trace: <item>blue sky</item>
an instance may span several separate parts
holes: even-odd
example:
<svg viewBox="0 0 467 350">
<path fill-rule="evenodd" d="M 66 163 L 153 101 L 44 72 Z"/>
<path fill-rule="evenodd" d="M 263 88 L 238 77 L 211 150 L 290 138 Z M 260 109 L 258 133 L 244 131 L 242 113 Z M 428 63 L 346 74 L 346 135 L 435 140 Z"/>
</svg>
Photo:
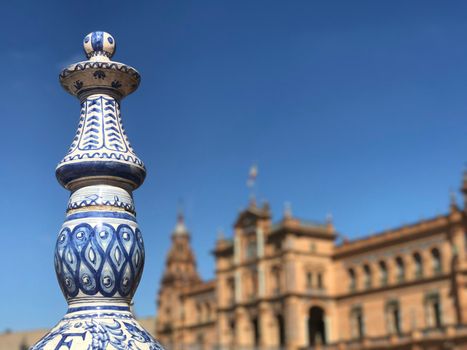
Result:
<svg viewBox="0 0 467 350">
<path fill-rule="evenodd" d="M 57 75 L 65 65 L 84 58 L 80 44 L 84 35 L 93 30 L 104 30 L 113 34 L 119 47 L 113 59 L 133 65 L 143 75 L 140 89 L 122 103 L 124 123 L 136 151 L 148 167 L 147 181 L 135 194 L 139 222 L 144 234 L 147 255 L 146 268 L 135 301 L 138 316 L 154 315 L 157 289 L 175 220 L 177 203 L 182 197 L 201 273 L 206 278 L 213 277 L 213 260 L 210 255 L 219 227 L 231 235 L 231 226 L 239 210 L 249 201 L 246 180 L 251 163 L 259 163 L 258 198 L 269 200 L 276 219 L 280 217 L 284 201 L 291 201 L 296 216 L 319 221 L 332 212 L 337 230 L 353 238 L 446 212 L 449 204 L 449 190 L 458 190 L 467 154 L 467 3 L 462 1 L 250 1 L 162 1 L 129 2 L 85 1 L 11 2 L 3 6 L 1 15 L 0 144 L 2 151 L 0 210 L 2 222 L 1 239 L 0 330 L 51 327 L 67 309 L 55 278 L 53 252 L 56 237 L 63 220 L 68 194 L 55 180 L 54 169 L 73 139 L 79 112 L 79 102 L 60 88 Z"/>
</svg>

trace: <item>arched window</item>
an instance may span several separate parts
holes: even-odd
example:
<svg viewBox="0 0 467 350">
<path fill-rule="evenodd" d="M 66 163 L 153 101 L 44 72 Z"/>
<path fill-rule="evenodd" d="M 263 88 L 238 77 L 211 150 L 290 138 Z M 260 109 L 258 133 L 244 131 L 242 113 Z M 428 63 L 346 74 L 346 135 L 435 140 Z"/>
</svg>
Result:
<svg viewBox="0 0 467 350">
<path fill-rule="evenodd" d="M 364 265 L 363 269 L 364 271 L 364 280 L 365 288 L 367 289 L 371 288 L 372 282 L 372 278 L 371 269 L 369 265 Z"/>
<path fill-rule="evenodd" d="M 325 345 L 327 341 L 326 337 L 326 333 L 325 314 L 323 308 L 316 306 L 312 306 L 309 311 L 308 324 L 308 332 L 309 346 L 314 347 L 318 345 Z"/>
<path fill-rule="evenodd" d="M 401 257 L 397 257 L 396 260 L 397 276 L 397 280 L 399 283 L 404 281 L 405 279 L 405 267 L 403 259 Z"/>
<path fill-rule="evenodd" d="M 415 278 L 418 279 L 422 278 L 423 276 L 423 263 L 421 255 L 417 252 L 413 254 L 413 256 L 415 271 Z"/>
<path fill-rule="evenodd" d="M 388 273 L 387 266 L 385 262 L 386 261 L 380 261 L 379 264 L 380 278 L 380 282 L 381 286 L 386 286 L 388 282 Z"/>
<path fill-rule="evenodd" d="M 436 248 L 431 249 L 432 261 L 433 273 L 436 275 L 442 273 L 442 269 L 441 256 L 440 251 Z"/>
<path fill-rule="evenodd" d="M 357 281 L 356 280 L 356 275 L 354 269 L 350 268 L 348 269 L 349 283 L 349 290 L 352 292 L 356 290 Z"/>
</svg>

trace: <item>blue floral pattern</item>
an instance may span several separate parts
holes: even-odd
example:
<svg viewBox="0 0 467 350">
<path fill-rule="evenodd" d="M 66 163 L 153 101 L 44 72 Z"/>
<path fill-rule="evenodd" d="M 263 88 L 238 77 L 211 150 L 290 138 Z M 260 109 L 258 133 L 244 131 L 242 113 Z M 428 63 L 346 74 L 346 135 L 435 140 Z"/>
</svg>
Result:
<svg viewBox="0 0 467 350">
<path fill-rule="evenodd" d="M 55 349 L 71 348 L 74 342 L 89 339 L 91 343 L 86 350 L 102 350 L 107 349 L 130 350 L 163 350 L 162 346 L 145 330 L 133 321 L 123 322 L 113 318 L 107 319 L 105 321 L 97 322 L 91 318 L 81 321 L 70 321 L 60 325 L 37 343 L 31 350 L 45 350 L 47 344 L 54 344 Z"/>
</svg>

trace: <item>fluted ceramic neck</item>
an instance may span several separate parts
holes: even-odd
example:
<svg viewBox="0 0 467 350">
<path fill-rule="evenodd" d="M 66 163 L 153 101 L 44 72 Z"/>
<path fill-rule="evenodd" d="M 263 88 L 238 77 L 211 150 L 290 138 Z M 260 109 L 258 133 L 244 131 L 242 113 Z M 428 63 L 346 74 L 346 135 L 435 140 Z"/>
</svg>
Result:
<svg viewBox="0 0 467 350">
<path fill-rule="evenodd" d="M 81 187 L 91 184 L 111 182 L 116 185 L 125 188 L 134 189 L 140 186 L 144 180 L 146 173 L 144 165 L 132 148 L 123 126 L 120 114 L 120 102 L 113 97 L 105 93 L 96 93 L 87 97 L 81 104 L 80 116 L 77 131 L 68 152 L 57 167 L 56 173 L 59 181 L 63 186 L 71 190 L 75 190 Z"/>
</svg>

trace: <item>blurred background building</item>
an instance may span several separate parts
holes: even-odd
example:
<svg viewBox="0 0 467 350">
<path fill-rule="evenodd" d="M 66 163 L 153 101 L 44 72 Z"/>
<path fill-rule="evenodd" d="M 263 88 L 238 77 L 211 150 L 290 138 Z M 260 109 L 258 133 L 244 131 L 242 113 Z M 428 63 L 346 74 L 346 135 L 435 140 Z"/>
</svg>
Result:
<svg viewBox="0 0 467 350">
<path fill-rule="evenodd" d="M 172 246 L 169 252 L 158 296 L 158 314 L 156 320 L 156 335 L 168 350 L 197 349 L 400 349 L 467 349 L 467 175 L 464 175 L 462 187 L 464 206 L 459 208 L 454 197 L 446 214 L 381 232 L 365 238 L 350 241 L 336 233 L 330 217 L 322 223 L 303 220 L 294 217 L 290 206 L 286 206 L 281 220 L 273 221 L 268 203 L 257 205 L 254 200 L 238 216 L 234 224 L 232 238 L 219 237 L 212 252 L 215 257 L 215 279 L 203 282 L 197 272 L 195 256 L 190 246 L 190 235 L 181 213 L 172 235 Z"/>
<path fill-rule="evenodd" d="M 293 215 L 290 205 L 285 206 L 282 218 L 278 221 L 273 221 L 268 202 L 258 205 L 253 199 L 234 221 L 232 238 L 226 238 L 221 232 L 211 253 L 215 256 L 215 279 L 203 282 L 197 271 L 195 255 L 190 245 L 191 237 L 182 213 L 179 213 L 158 294 L 158 313 L 156 318 L 138 320 L 169 350 L 252 349 L 307 349 L 350 350 L 405 349 L 416 350 L 467 349 L 467 172 L 462 182 L 463 207 L 459 207 L 454 196 L 445 214 L 375 234 L 361 239 L 349 240 L 336 232 L 330 217 L 321 223 L 299 219 Z M 28 332 L 5 332 L 0 335 L 0 350 L 27 349 L 44 334 L 44 329 Z"/>
</svg>

